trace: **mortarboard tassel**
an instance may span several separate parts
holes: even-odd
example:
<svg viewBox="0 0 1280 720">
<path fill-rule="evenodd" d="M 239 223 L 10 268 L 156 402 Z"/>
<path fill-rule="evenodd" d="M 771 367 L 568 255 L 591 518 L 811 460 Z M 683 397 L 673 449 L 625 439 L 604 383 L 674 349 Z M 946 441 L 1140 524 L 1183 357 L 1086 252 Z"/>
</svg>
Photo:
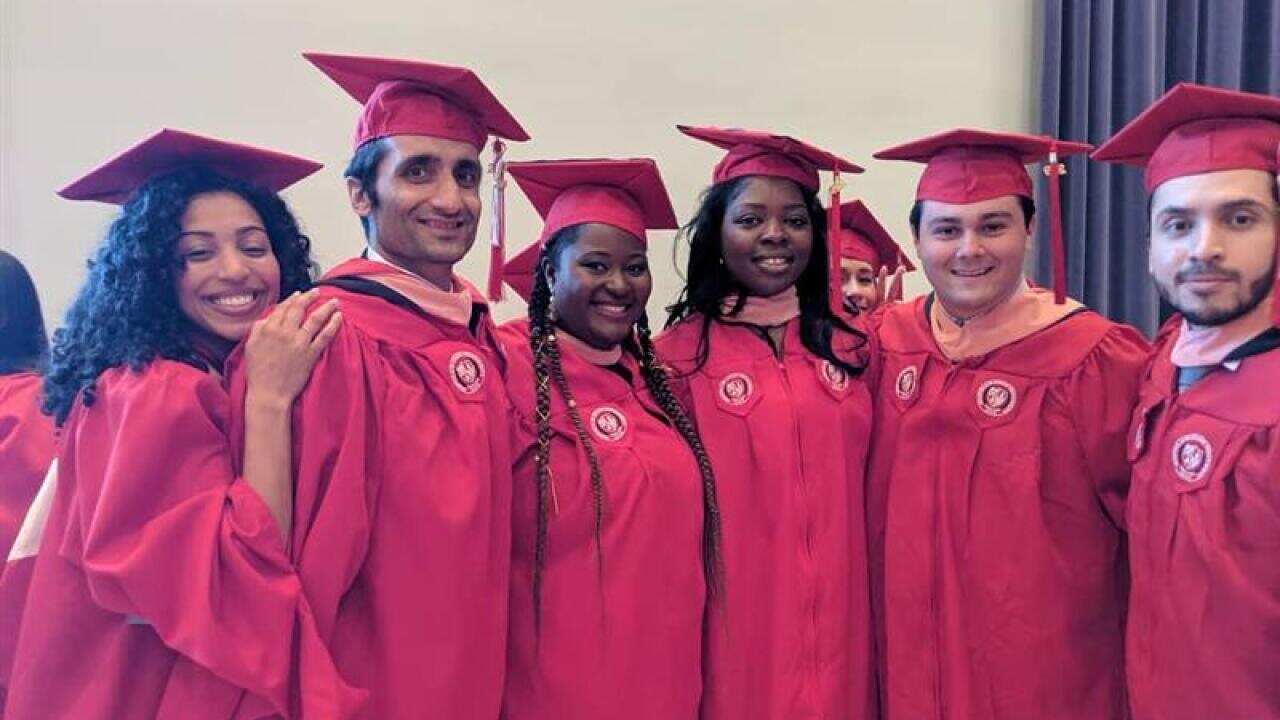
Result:
<svg viewBox="0 0 1280 720">
<path fill-rule="evenodd" d="M 501 139 L 495 138 L 492 146 L 494 155 L 490 170 L 493 180 L 493 196 L 491 222 L 491 250 L 487 294 L 490 301 L 499 301 L 503 299 L 503 275 L 505 263 L 505 168 L 504 154 L 506 147 Z"/>
<path fill-rule="evenodd" d="M 1065 303 L 1066 295 L 1066 284 L 1065 251 L 1061 217 L 1060 176 L 1066 174 L 1065 164 L 1059 161 L 1057 143 L 1053 142 L 1050 149 L 1048 162 L 1044 168 L 1044 172 L 1048 179 L 1050 206 L 1049 210 L 1050 220 L 1053 284 L 1055 303 L 1060 305 Z"/>
<path fill-rule="evenodd" d="M 828 276 L 828 300 L 832 313 L 838 317 L 842 317 L 846 314 L 844 297 L 840 282 L 840 262 L 839 241 L 841 193 L 844 183 L 840 176 L 838 166 L 833 171 L 833 178 L 830 190 L 830 197 L 827 212 L 827 250 Z"/>
</svg>

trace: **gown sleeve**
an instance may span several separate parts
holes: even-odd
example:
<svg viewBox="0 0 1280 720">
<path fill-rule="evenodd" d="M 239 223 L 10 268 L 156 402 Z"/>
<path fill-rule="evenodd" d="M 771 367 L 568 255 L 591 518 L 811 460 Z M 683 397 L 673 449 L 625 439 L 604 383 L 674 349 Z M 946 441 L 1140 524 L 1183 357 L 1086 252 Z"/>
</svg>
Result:
<svg viewBox="0 0 1280 720">
<path fill-rule="evenodd" d="M 242 709 L 293 717 L 334 716 L 344 704 L 356 702 L 340 685 L 270 511 L 255 491 L 235 472 L 228 434 L 227 394 L 215 377 L 175 363 L 157 361 L 140 374 L 120 368 L 102 375 L 93 407 L 79 406 L 70 419 L 59 471 L 75 477 L 59 554 L 82 570 L 95 603 L 151 627 L 168 647 L 249 693 Z M 294 671 L 300 668 L 325 675 L 325 692 L 307 692 Z"/>
<path fill-rule="evenodd" d="M 1124 528 L 1125 503 L 1129 488 L 1130 468 L 1126 455 L 1129 438 L 1129 426 L 1143 372 L 1150 353 L 1150 346 L 1142 336 L 1131 327 L 1118 325 L 1107 332 L 1067 383 L 1068 401 L 1073 412 L 1072 421 L 1099 500 L 1111 521 L 1118 527 Z"/>
</svg>

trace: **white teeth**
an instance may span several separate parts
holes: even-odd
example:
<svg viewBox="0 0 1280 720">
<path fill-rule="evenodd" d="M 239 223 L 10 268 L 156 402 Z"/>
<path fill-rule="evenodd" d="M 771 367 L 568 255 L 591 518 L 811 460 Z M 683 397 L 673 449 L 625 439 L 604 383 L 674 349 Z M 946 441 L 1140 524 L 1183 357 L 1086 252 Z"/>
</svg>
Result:
<svg viewBox="0 0 1280 720">
<path fill-rule="evenodd" d="M 781 269 L 786 267 L 790 264 L 790 260 L 783 258 L 764 258 L 757 261 L 757 264 L 765 268 L 772 269 Z"/>
<path fill-rule="evenodd" d="M 225 296 L 214 298 L 210 301 L 215 304 L 226 307 L 241 307 L 249 304 L 253 302 L 254 298 L 254 294 L 243 294 L 241 295 Z"/>
</svg>

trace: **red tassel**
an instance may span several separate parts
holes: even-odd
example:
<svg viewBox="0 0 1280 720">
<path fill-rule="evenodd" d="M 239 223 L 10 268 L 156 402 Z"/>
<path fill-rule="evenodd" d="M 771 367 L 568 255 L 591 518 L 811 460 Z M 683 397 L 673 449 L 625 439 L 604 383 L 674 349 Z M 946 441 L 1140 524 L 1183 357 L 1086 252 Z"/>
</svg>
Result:
<svg viewBox="0 0 1280 720">
<path fill-rule="evenodd" d="M 491 247 L 487 294 L 489 301 L 499 301 L 503 299 L 503 279 L 505 264 L 505 164 L 504 160 L 505 144 L 496 137 L 492 146 L 494 155 L 490 170 L 493 180 L 493 194 L 491 222 Z"/>
<path fill-rule="evenodd" d="M 1051 246 L 1052 258 L 1053 284 L 1055 303 L 1060 305 L 1065 303 L 1066 295 L 1066 284 L 1065 251 L 1062 226 L 1059 176 L 1066 174 L 1065 164 L 1059 162 L 1056 142 L 1051 145 L 1048 163 L 1044 169 L 1049 185 Z"/>
<path fill-rule="evenodd" d="M 842 287 L 840 281 L 840 264 L 839 241 L 841 191 L 844 185 L 838 169 L 833 169 L 833 177 L 827 214 L 827 247 L 829 305 L 832 312 L 836 317 L 843 317 L 847 315 Z"/>
</svg>

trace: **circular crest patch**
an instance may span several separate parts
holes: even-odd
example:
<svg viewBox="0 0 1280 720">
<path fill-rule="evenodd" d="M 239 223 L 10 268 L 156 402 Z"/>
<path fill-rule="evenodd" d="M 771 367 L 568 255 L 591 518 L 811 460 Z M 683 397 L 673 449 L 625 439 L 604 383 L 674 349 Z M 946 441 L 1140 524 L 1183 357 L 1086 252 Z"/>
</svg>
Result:
<svg viewBox="0 0 1280 720">
<path fill-rule="evenodd" d="M 828 361 L 824 360 L 821 365 L 822 374 L 825 380 L 832 389 L 838 392 L 842 392 L 847 388 L 849 381 L 848 373 L 843 369 Z"/>
<path fill-rule="evenodd" d="M 485 366 L 480 357 L 469 351 L 459 351 L 452 354 L 449 363 L 450 377 L 456 388 L 465 394 L 474 394 L 482 388 L 485 375 Z"/>
<path fill-rule="evenodd" d="M 895 383 L 895 392 L 898 398 L 902 400 L 909 400 L 915 395 L 917 388 L 919 371 L 915 365 L 904 367 L 899 373 Z"/>
<path fill-rule="evenodd" d="M 1001 417 L 1011 412 L 1016 405 L 1017 395 L 1015 388 L 1006 381 L 994 379 L 982 383 L 977 390 L 976 397 L 978 407 L 986 414 L 991 417 Z"/>
<path fill-rule="evenodd" d="M 753 393 L 753 382 L 749 376 L 744 373 L 731 373 L 721 380 L 718 391 L 722 400 L 733 406 L 741 406 L 746 404 L 750 399 Z"/>
<path fill-rule="evenodd" d="M 627 429 L 627 420 L 619 409 L 609 406 L 602 406 L 595 409 L 590 415 L 590 425 L 593 433 L 603 440 L 611 442 L 615 442 L 623 438 Z"/>
<path fill-rule="evenodd" d="M 1172 449 L 1172 462 L 1175 473 L 1185 482 L 1194 483 L 1202 479 L 1209 471 L 1212 465 L 1213 453 L 1212 447 L 1208 441 L 1203 435 L 1196 433 L 1190 433 L 1179 437 L 1174 443 Z"/>
</svg>

